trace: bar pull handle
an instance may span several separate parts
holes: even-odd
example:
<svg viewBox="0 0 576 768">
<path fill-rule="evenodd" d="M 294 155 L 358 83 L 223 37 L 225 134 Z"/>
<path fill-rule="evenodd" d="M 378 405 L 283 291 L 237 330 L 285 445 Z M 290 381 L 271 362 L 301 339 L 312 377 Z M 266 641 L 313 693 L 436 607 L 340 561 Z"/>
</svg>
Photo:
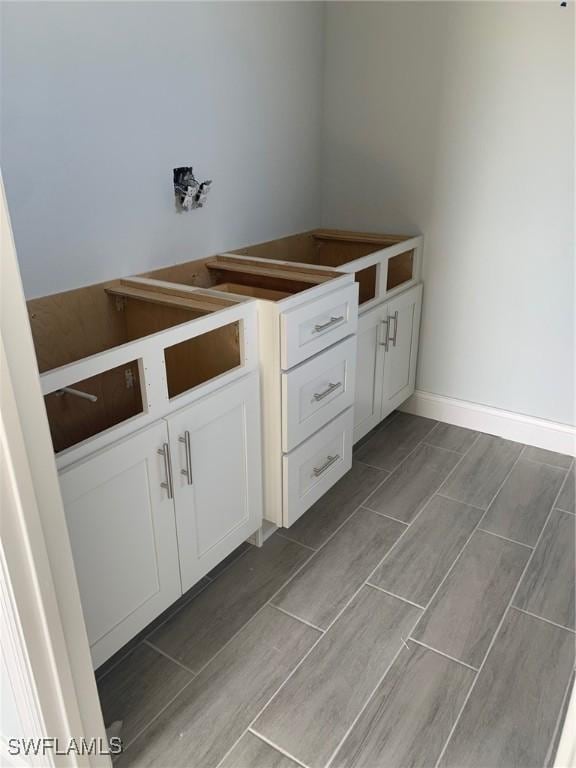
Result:
<svg viewBox="0 0 576 768">
<path fill-rule="evenodd" d="M 319 467 L 313 467 L 313 474 L 317 477 L 321 475 L 333 464 L 341 457 L 337 454 L 333 456 L 329 455 L 325 463 Z"/>
<path fill-rule="evenodd" d="M 313 396 L 314 401 L 318 402 L 321 401 L 337 389 L 342 386 L 342 382 L 338 382 L 336 383 L 329 383 L 329 384 L 326 390 L 320 393 L 315 393 Z"/>
<path fill-rule="evenodd" d="M 380 345 L 385 347 L 385 351 L 388 351 L 388 344 L 389 338 L 388 340 L 389 326 L 389 318 L 381 320 L 381 324 L 380 328 L 385 325 L 385 332 L 382 334 L 381 332 L 381 339 L 379 343 Z"/>
<path fill-rule="evenodd" d="M 390 316 L 388 319 L 388 321 L 394 320 L 394 332 L 392 336 L 389 340 L 389 342 L 390 340 L 395 348 L 396 346 L 397 335 L 398 325 L 398 311 L 395 311 L 394 315 Z"/>
<path fill-rule="evenodd" d="M 344 320 L 344 316 L 332 316 L 328 322 L 321 324 L 316 324 L 314 327 L 314 332 L 318 333 L 326 330 L 336 324 Z"/>
<path fill-rule="evenodd" d="M 166 489 L 168 498 L 173 500 L 173 486 L 171 465 L 169 444 L 164 442 L 162 448 L 158 449 L 157 453 L 163 456 L 166 480 L 165 482 L 161 482 L 160 485 L 162 488 Z"/>
<path fill-rule="evenodd" d="M 181 470 L 181 474 L 187 477 L 188 486 L 193 484 L 192 466 L 191 453 L 190 432 L 186 430 L 183 435 L 179 437 L 179 442 L 183 443 L 185 447 L 186 468 Z"/>
</svg>

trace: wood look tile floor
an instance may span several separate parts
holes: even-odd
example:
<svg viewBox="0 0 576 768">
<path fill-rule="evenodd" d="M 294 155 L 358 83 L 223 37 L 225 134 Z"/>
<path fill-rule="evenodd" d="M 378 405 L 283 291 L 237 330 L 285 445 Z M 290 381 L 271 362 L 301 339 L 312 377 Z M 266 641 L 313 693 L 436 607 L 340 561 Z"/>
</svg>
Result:
<svg viewBox="0 0 576 768">
<path fill-rule="evenodd" d="M 106 724 L 122 719 L 124 751 L 116 763 L 121 768 L 407 768 L 541 768 L 551 765 L 575 663 L 574 462 L 570 457 L 402 413 L 390 416 L 356 449 L 352 470 L 290 529 L 277 531 L 260 549 L 244 545 L 96 674 Z"/>
</svg>

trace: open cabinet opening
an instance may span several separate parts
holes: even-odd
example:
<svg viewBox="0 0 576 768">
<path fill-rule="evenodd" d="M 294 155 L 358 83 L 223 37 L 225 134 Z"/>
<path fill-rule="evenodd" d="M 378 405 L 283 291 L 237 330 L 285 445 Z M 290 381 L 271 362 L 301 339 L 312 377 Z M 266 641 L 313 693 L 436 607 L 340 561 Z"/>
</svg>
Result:
<svg viewBox="0 0 576 768">
<path fill-rule="evenodd" d="M 181 297 L 139 285 L 137 281 L 119 281 L 29 301 L 28 308 L 39 367 L 42 373 L 83 359 L 201 317 L 232 304 L 198 292 Z M 76 382 L 44 397 L 55 453 L 60 452 L 142 413 L 144 409 L 140 364 L 137 359 Z M 170 399 L 242 364 L 240 320 L 222 326 L 165 348 L 164 357 L 167 390 Z"/>
<path fill-rule="evenodd" d="M 283 261 L 337 268 L 386 248 L 411 239 L 411 236 L 397 235 L 366 235 L 329 230 L 316 230 L 310 232 L 296 235 L 240 249 L 234 252 L 239 254 L 267 259 L 274 261 Z M 359 303 L 362 304 L 376 297 L 378 288 L 378 266 L 374 265 L 355 272 L 355 277 L 359 285 Z M 389 280 L 388 290 L 412 279 L 413 259 L 413 251 L 408 251 L 394 268 L 394 274 Z"/>
<path fill-rule="evenodd" d="M 221 255 L 207 260 L 180 265 L 148 273 L 148 277 L 182 285 L 193 286 L 201 285 L 225 293 L 274 301 L 279 301 L 329 280 L 340 277 L 339 273 L 315 268 L 311 266 L 271 264 L 235 258 L 231 255 Z"/>
</svg>

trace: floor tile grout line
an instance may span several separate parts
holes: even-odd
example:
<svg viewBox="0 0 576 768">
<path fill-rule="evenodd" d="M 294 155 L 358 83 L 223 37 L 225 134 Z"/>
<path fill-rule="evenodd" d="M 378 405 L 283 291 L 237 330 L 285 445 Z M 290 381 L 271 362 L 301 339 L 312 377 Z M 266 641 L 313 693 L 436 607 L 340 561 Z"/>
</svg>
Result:
<svg viewBox="0 0 576 768">
<path fill-rule="evenodd" d="M 558 745 L 556 745 L 556 752 L 554 749 L 557 737 L 566 720 L 568 714 L 567 705 L 573 686 L 576 685 L 576 681 L 573 683 L 576 672 L 573 668 L 568 680 L 562 699 L 562 702 L 555 724 L 552 737 L 549 745 L 544 763 L 545 768 L 554 768 L 554 762 Z"/>
<path fill-rule="evenodd" d="M 267 744 L 276 751 L 288 758 L 303 768 L 309 768 L 307 765 L 283 748 L 278 745 L 270 739 L 257 731 L 249 727 L 244 733 L 241 738 L 248 733 L 252 734 L 255 737 Z M 231 753 L 228 751 L 227 756 Z"/>
<path fill-rule="evenodd" d="M 292 613 L 276 605 L 270 605 L 272 607 L 288 616 L 293 619 L 297 620 L 297 621 L 306 625 L 311 628 L 320 632 L 323 634 L 327 631 L 320 627 L 304 619 L 299 617 Z"/>
<path fill-rule="evenodd" d="M 554 507 L 555 510 L 561 512 L 568 514 L 570 514 L 574 516 L 576 513 L 576 511 L 569 510 L 563 509 L 560 507 Z"/>
<path fill-rule="evenodd" d="M 309 545 L 304 544 L 300 542 L 295 539 L 288 536 L 281 531 L 285 530 L 280 528 L 274 532 L 278 536 L 291 542 L 299 545 L 314 552 L 320 551 L 318 549 Z"/>
<path fill-rule="evenodd" d="M 509 542 L 532 550 L 534 547 L 525 543 L 519 541 L 502 535 L 486 529 L 478 527 L 477 530 L 479 531 Z"/>
<path fill-rule="evenodd" d="M 396 465 L 391 469 L 380 467 L 376 467 L 373 465 L 367 464 L 367 466 L 372 466 L 377 469 L 388 472 L 388 476 L 383 479 L 369 494 L 364 501 L 366 501 L 375 493 L 379 490 L 381 486 L 389 480 L 402 466 L 412 455 L 417 449 L 423 445 L 425 440 L 435 428 L 439 422 L 436 423 L 425 435 L 422 439 L 418 441 L 405 457 Z M 360 462 L 361 463 L 367 463 L 365 462 Z"/>
<path fill-rule="evenodd" d="M 533 549 L 529 556 L 508 604 L 492 637 L 486 652 L 478 669 L 478 673 L 467 694 L 445 742 L 438 758 L 433 768 L 438 768 L 441 761 L 460 721 L 465 708 L 477 684 L 489 656 L 511 607 L 522 582 L 528 570 L 552 513 L 555 504 L 562 490 L 563 484 L 562 484 L 555 497 L 550 510 Z"/>
<path fill-rule="evenodd" d="M 406 643 L 406 640 L 403 638 L 397 651 L 384 672 L 380 677 L 376 685 L 369 695 L 358 713 L 341 739 L 332 753 L 324 768 L 329 768 L 336 757 L 339 751 L 348 738 L 373 699 L 376 693 L 396 662 L 403 650 L 407 649 L 410 650 Z M 411 633 L 419 619 L 418 617 L 410 630 Z"/>
<path fill-rule="evenodd" d="M 461 504 L 465 504 L 467 506 L 482 512 L 485 513 L 487 510 L 487 508 L 465 502 L 450 496 L 444 493 L 441 493 L 439 489 L 435 494 L 436 495 L 447 500 L 456 502 Z"/>
<path fill-rule="evenodd" d="M 303 664 L 306 659 L 312 652 L 338 620 L 359 594 L 364 587 L 369 586 L 369 582 L 388 554 L 389 550 L 377 564 L 373 570 L 369 573 L 367 577 L 335 616 L 325 629 L 323 634 L 319 635 L 316 641 L 304 656 L 278 688 L 262 708 L 261 710 L 251 723 L 246 730 L 253 730 L 253 725 L 264 710 L 278 695 L 283 688 L 296 672 L 299 667 Z M 272 602 L 283 587 L 272 596 L 266 605 L 268 605 L 273 608 L 276 608 Z M 395 546 L 399 539 L 401 539 L 409 528 L 409 526 L 406 526 L 405 530 L 402 531 L 398 539 L 393 546 Z M 285 586 L 297 575 L 298 571 L 286 582 Z M 227 755 L 231 750 L 229 751 L 215 768 L 218 768 Z M 310 562 L 314 555 L 311 556 L 302 567 L 303 568 L 306 563 Z M 420 618 L 419 615 L 414 624 L 414 627 Z M 353 513 L 355 515 L 360 507 Z M 369 698 L 373 695 L 374 691 L 373 690 Z M 241 736 L 240 736 L 236 743 L 240 740 Z M 231 749 L 235 746 L 234 744 Z M 399 650 L 403 647 L 401 646 Z"/>
<path fill-rule="evenodd" d="M 435 590 L 427 603 L 421 619 L 426 615 L 426 613 L 431 606 L 434 600 L 439 593 L 443 585 L 447 580 L 468 547 L 474 535 L 479 529 L 483 519 L 485 518 L 488 508 L 487 508 L 476 524 L 459 552 Z M 506 481 L 520 457 L 521 451 L 499 488 L 494 497 L 495 498 Z M 479 511 L 482 511 L 481 508 L 473 507 Z M 533 555 L 532 549 L 529 558 Z M 480 433 L 477 439 L 480 437 Z"/>
<path fill-rule="evenodd" d="M 97 684 L 103 680 L 133 653 L 134 653 L 139 646 L 145 644 L 149 637 L 161 627 L 174 617 L 209 586 L 215 581 L 210 579 L 205 585 L 192 595 L 179 607 L 170 612 L 164 620 L 144 635 L 134 646 L 130 648 L 108 669 L 103 674 L 95 676 Z M 143 631 L 147 631 L 145 626 Z"/>
<path fill-rule="evenodd" d="M 363 504 L 362 508 L 368 511 L 378 515 L 381 517 L 384 517 L 388 519 L 408 527 L 411 523 L 406 522 L 387 514 L 371 508 Z"/>
<path fill-rule="evenodd" d="M 524 456 L 523 455 L 522 460 L 533 464 L 537 464 L 543 466 L 557 470 L 564 473 L 569 473 L 571 465 L 567 468 L 566 467 L 562 467 L 545 462 L 539 461 L 535 459 L 531 459 Z"/>
<path fill-rule="evenodd" d="M 459 664 L 472 671 L 477 674 L 478 668 L 471 665 L 459 659 L 444 652 L 410 636 L 407 639 L 412 642 L 451 661 L 455 663 Z"/>
<path fill-rule="evenodd" d="M 425 501 L 422 506 L 417 512 L 412 520 L 408 523 L 406 528 L 385 555 L 376 570 L 380 567 L 393 550 L 398 546 L 403 537 L 412 527 L 421 516 L 426 508 L 428 507 L 437 492 L 433 492 Z M 460 464 L 468 453 L 467 450 L 456 463 L 445 479 L 441 480 L 438 487 L 440 487 L 450 475 Z M 473 446 L 478 438 L 476 438 L 468 450 L 470 450 Z M 467 545 L 468 541 L 464 544 L 464 548 Z M 372 578 L 372 573 L 369 578 Z M 429 602 L 426 607 L 428 608 Z"/>
<path fill-rule="evenodd" d="M 385 589 L 379 586 L 368 581 L 365 585 L 370 587 L 386 594 L 394 598 L 398 599 L 419 609 L 424 612 L 425 607 L 412 601 L 400 596 Z"/>
<path fill-rule="evenodd" d="M 432 444 L 423 440 L 421 444 L 425 446 L 461 456 L 464 455 L 462 451 L 458 451 L 451 449 L 446 448 L 442 446 Z"/>
<path fill-rule="evenodd" d="M 510 609 L 523 613 L 531 617 L 539 620 L 556 627 L 567 631 L 573 634 L 576 634 L 576 629 L 560 624 L 559 623 L 519 607 L 515 605 L 511 605 Z"/>
<path fill-rule="evenodd" d="M 159 711 L 130 741 L 128 741 L 126 745 L 122 744 L 122 754 L 123 754 L 134 745 L 137 740 L 141 738 L 146 731 L 151 727 L 167 708 L 171 706 L 174 702 L 184 691 L 187 688 L 194 682 L 195 678 L 193 678 L 185 684 Z"/>
<path fill-rule="evenodd" d="M 194 677 L 196 677 L 198 673 L 194 670 L 192 668 L 188 667 L 176 659 L 171 656 L 154 644 L 148 640 L 144 640 L 142 644 L 147 646 L 159 654 L 172 662 L 190 674 Z"/>
</svg>

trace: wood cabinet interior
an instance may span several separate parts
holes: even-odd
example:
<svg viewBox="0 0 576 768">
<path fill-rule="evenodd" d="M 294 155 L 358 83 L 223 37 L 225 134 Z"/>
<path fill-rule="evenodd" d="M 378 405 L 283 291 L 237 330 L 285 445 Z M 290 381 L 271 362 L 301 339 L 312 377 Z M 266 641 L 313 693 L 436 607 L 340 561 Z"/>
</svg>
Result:
<svg viewBox="0 0 576 768">
<path fill-rule="evenodd" d="M 54 450 L 57 453 L 83 441 L 142 412 L 143 408 L 138 361 L 133 361 L 71 385 L 73 389 L 95 396 L 96 400 L 92 401 L 64 392 L 54 392 L 44 397 Z"/>
<path fill-rule="evenodd" d="M 413 276 L 414 262 L 414 251 L 412 250 L 397 255 L 392 257 L 388 260 L 387 283 L 386 290 L 389 291 L 411 280 Z"/>
<path fill-rule="evenodd" d="M 339 267 L 388 247 L 410 240 L 412 236 L 398 235 L 382 235 L 355 233 L 336 230 L 314 230 L 307 232 L 239 249 L 234 253 L 278 261 L 289 261 L 305 264 L 313 264 L 326 267 Z M 388 268 L 387 291 L 409 280 L 412 276 L 414 250 L 388 260 Z M 373 265 L 360 270 L 355 273 L 356 280 L 359 284 L 359 303 L 362 304 L 374 298 L 377 292 L 378 270 L 377 266 Z M 391 268 L 391 261 L 396 262 Z"/>
<path fill-rule="evenodd" d="M 324 269 L 316 269 L 312 266 L 274 264 L 235 258 L 228 255 L 222 255 L 203 260 L 166 268 L 147 273 L 146 277 L 183 285 L 208 287 L 226 293 L 274 301 L 278 301 L 332 279 L 340 277 L 339 273 Z"/>
<path fill-rule="evenodd" d="M 178 295 L 177 286 L 170 292 L 142 287 L 137 281 L 121 280 L 28 301 L 28 309 L 40 372 L 51 370 L 200 317 L 227 306 L 233 306 L 235 302 L 201 293 Z M 110 369 L 90 378 L 71 384 L 71 388 L 95 396 L 97 400 L 88 400 L 69 393 L 55 392 L 44 396 L 54 447 L 57 453 L 124 421 L 144 411 L 138 359 L 130 363 Z M 239 321 L 216 328 L 165 349 L 166 378 L 169 397 L 173 397 L 240 365 L 241 357 Z"/>
</svg>

